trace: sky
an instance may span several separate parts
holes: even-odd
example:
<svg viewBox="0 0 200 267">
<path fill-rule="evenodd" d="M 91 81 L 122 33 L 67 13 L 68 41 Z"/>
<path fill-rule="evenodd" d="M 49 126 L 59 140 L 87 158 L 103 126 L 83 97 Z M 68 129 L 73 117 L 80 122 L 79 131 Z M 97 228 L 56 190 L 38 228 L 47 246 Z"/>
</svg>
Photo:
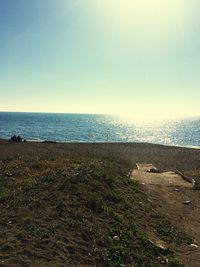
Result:
<svg viewBox="0 0 200 267">
<path fill-rule="evenodd" d="M 199 103 L 200 95 L 200 18 L 199 14 L 200 6 L 200 0 L 40 0 L 0 0 L 0 111 L 85 113 L 118 114 L 138 118 L 168 118 L 200 116 L 200 107 Z"/>
</svg>

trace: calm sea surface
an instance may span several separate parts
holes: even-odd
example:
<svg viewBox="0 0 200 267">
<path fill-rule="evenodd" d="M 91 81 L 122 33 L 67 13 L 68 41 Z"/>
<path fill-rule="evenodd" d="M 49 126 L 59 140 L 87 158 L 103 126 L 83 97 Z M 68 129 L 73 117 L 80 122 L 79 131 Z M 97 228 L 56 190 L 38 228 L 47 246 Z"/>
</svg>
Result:
<svg viewBox="0 0 200 267">
<path fill-rule="evenodd" d="M 0 112 L 0 138 L 7 139 L 14 135 L 19 135 L 24 138 L 34 141 L 47 140 L 73 142 L 144 142 L 170 145 L 189 146 L 200 146 L 200 118 L 181 120 L 155 121 L 138 122 L 124 120 L 115 116 L 101 115 L 73 114 L 57 114 L 35 113 L 20 113 Z"/>
</svg>

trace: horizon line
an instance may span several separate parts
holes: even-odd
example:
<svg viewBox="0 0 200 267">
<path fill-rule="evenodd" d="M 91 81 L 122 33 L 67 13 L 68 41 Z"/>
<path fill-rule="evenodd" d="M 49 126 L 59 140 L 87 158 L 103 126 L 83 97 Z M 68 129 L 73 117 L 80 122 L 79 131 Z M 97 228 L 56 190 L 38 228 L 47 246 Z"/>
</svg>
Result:
<svg viewBox="0 0 200 267">
<path fill-rule="evenodd" d="M 76 112 L 68 112 L 44 111 L 7 111 L 3 110 L 2 112 L 0 109 L 0 113 L 25 113 L 46 114 L 60 114 L 83 115 L 97 115 L 114 116 L 123 117 L 138 120 L 165 120 L 186 119 L 195 119 L 200 118 L 200 115 L 181 116 L 177 117 L 158 117 L 160 118 L 152 117 L 146 117 L 148 118 L 142 117 L 133 117 L 129 116 L 126 114 L 107 113 L 98 113 Z"/>
</svg>

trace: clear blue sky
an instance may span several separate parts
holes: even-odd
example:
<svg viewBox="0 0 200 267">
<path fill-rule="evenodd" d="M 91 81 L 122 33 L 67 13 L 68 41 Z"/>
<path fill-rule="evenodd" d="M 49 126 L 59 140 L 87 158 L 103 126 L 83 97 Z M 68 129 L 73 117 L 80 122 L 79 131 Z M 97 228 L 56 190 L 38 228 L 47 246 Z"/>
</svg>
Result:
<svg viewBox="0 0 200 267">
<path fill-rule="evenodd" d="M 0 0 L 0 111 L 27 111 L 97 113 L 112 113 L 123 114 L 135 117 L 167 117 L 196 116 L 200 115 L 200 29 L 200 0 L 73 0 Z"/>
</svg>

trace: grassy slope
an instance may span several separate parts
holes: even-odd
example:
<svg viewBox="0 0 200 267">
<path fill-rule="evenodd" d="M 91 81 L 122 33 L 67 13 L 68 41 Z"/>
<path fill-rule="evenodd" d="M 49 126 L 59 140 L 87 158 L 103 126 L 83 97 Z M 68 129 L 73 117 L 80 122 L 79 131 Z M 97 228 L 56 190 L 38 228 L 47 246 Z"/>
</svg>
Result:
<svg viewBox="0 0 200 267">
<path fill-rule="evenodd" d="M 157 213 L 155 207 L 150 203 L 138 184 L 130 180 L 127 175 L 129 168 L 126 164 L 118 161 L 99 157 L 80 157 L 67 158 L 63 156 L 50 156 L 44 155 L 40 157 L 28 155 L 13 158 L 11 157 L 0 161 L 0 266 L 106 266 L 110 267 L 119 266 L 182 266 L 173 257 L 173 248 L 192 241 L 186 235 L 171 225 L 167 218 Z M 171 250 L 165 255 L 147 239 L 150 234 L 155 235 L 166 242 L 171 246 Z"/>
</svg>

